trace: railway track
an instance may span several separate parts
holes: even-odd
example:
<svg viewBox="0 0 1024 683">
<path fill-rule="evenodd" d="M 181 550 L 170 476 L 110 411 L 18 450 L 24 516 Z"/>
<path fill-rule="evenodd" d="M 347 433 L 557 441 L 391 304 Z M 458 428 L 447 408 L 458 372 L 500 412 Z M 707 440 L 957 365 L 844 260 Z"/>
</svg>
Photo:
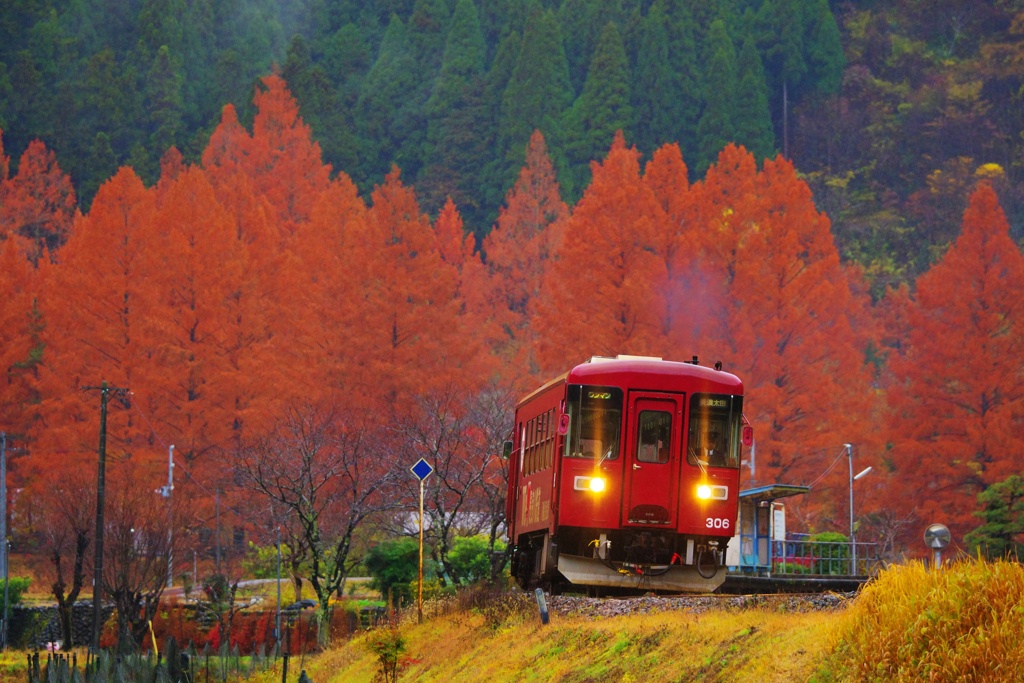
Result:
<svg viewBox="0 0 1024 683">
<path fill-rule="evenodd" d="M 815 592 L 811 593 L 784 593 L 737 595 L 722 594 L 602 598 L 568 595 L 545 596 L 550 614 L 565 616 L 608 617 L 669 611 L 680 611 L 699 613 L 714 610 L 764 609 L 794 612 L 802 612 L 843 609 L 857 593 Z"/>
</svg>

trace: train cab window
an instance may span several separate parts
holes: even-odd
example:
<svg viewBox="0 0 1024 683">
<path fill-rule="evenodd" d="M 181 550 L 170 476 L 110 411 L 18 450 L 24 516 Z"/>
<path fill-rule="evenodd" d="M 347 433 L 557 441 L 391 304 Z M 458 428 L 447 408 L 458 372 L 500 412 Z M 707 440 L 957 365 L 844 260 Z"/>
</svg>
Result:
<svg viewBox="0 0 1024 683">
<path fill-rule="evenodd" d="M 704 467 L 723 467 L 738 468 L 740 460 L 740 434 L 742 419 L 742 397 L 737 396 L 713 394 L 696 394 L 691 397 L 687 449 L 687 460 L 689 464 Z"/>
<path fill-rule="evenodd" d="M 669 447 L 671 439 L 672 414 L 668 412 L 644 410 L 640 412 L 638 426 L 637 460 L 646 463 L 667 463 L 669 459 Z"/>
<path fill-rule="evenodd" d="M 621 389 L 610 387 L 598 387 L 575 385 L 568 386 L 567 411 L 570 417 L 569 432 L 566 441 L 566 457 L 594 458 L 600 460 L 616 459 L 619 453 L 622 416 L 623 394 Z"/>
</svg>

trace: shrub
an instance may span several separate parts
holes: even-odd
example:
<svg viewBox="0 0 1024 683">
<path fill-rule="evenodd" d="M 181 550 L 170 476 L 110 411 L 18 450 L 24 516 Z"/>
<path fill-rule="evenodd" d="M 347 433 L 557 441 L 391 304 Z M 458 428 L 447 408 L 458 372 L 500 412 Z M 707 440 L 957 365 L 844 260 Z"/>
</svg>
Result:
<svg viewBox="0 0 1024 683">
<path fill-rule="evenodd" d="M 813 555 L 817 559 L 814 564 L 813 573 L 824 575 L 844 575 L 850 573 L 850 549 L 848 537 L 838 532 L 823 532 L 813 535 L 809 538 Z"/>
<path fill-rule="evenodd" d="M 397 670 L 399 659 L 406 649 L 405 640 L 397 628 L 383 628 L 375 631 L 368 640 L 367 645 L 371 652 L 376 655 L 380 666 L 380 673 L 385 683 L 397 682 L 398 678 Z"/>
<path fill-rule="evenodd" d="M 31 579 L 27 577 L 10 577 L 7 582 L 8 602 L 8 609 L 12 606 L 21 602 L 23 596 L 27 591 L 31 583 Z M 0 596 L 4 588 L 4 580 L 0 578 Z"/>
<path fill-rule="evenodd" d="M 378 590 L 386 598 L 390 592 L 396 604 L 401 600 L 403 604 L 409 604 L 415 596 L 409 589 L 410 582 L 416 582 L 418 573 L 418 541 L 408 538 L 386 541 L 371 548 L 364 559 L 364 563 L 372 578 L 370 586 Z"/>
<path fill-rule="evenodd" d="M 482 534 L 468 537 L 455 537 L 448 559 L 454 572 L 463 585 L 490 578 L 491 563 L 488 538 Z M 505 547 L 504 543 L 498 541 L 495 546 L 495 551 L 504 551 Z"/>
</svg>

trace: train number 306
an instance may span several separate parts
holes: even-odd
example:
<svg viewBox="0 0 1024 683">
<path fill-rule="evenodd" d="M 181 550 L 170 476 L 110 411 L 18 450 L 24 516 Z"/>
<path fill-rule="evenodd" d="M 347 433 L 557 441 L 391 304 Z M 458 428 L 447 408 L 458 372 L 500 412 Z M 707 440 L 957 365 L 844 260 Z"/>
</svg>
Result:
<svg viewBox="0 0 1024 683">
<path fill-rule="evenodd" d="M 706 518 L 706 528 L 723 529 L 729 529 L 730 525 L 729 519 L 725 518 L 712 518 L 708 517 L 710 518 Z"/>
</svg>

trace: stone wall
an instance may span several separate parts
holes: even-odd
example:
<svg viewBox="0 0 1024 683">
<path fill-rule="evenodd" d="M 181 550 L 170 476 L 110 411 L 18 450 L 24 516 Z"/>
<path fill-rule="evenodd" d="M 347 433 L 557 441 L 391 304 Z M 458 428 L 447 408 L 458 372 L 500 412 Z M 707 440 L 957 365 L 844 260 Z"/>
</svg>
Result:
<svg viewBox="0 0 1024 683">
<path fill-rule="evenodd" d="M 36 606 L 14 605 L 11 609 L 11 620 L 8 636 L 11 646 L 32 649 L 43 649 L 49 643 L 63 640 L 56 606 Z M 76 645 L 88 645 L 92 640 L 93 606 L 91 601 L 82 601 L 74 604 L 72 608 L 72 633 Z M 104 604 L 102 614 L 104 624 L 114 612 L 114 604 Z"/>
</svg>

